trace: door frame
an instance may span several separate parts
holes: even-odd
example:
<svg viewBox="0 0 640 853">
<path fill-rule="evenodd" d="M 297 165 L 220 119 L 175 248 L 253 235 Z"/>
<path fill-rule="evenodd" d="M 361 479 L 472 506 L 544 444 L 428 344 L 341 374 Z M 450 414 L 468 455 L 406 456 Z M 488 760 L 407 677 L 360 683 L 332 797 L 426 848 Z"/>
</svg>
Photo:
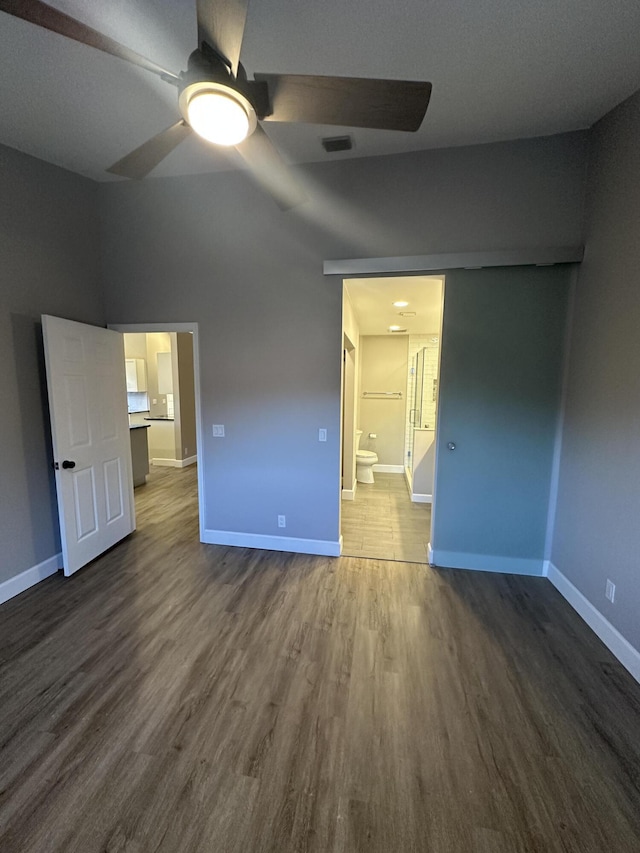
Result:
<svg viewBox="0 0 640 853">
<path fill-rule="evenodd" d="M 202 421 L 200 365 L 199 330 L 197 322 L 174 322 L 172 323 L 143 323 L 127 324 L 119 323 L 109 324 L 107 328 L 126 334 L 135 333 L 182 332 L 191 333 L 193 338 L 194 383 L 195 403 L 196 439 L 198 495 L 199 519 L 199 540 L 203 542 L 203 534 L 205 527 L 206 511 L 204 485 L 204 465 Z"/>
</svg>

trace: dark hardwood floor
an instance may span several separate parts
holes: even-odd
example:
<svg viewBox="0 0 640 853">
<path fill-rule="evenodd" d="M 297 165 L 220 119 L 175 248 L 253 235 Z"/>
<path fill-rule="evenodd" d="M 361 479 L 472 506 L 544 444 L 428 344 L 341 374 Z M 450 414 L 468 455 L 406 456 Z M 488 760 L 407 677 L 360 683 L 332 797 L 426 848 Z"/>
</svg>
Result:
<svg viewBox="0 0 640 853">
<path fill-rule="evenodd" d="M 4 853 L 277 853 L 299 852 L 434 853 L 636 853 L 640 848 L 640 688 L 545 580 L 431 569 L 427 565 L 352 558 L 333 559 L 198 544 L 194 469 L 165 469 L 137 492 L 139 532 L 69 580 L 56 575 L 0 607 L 0 850 Z"/>
</svg>

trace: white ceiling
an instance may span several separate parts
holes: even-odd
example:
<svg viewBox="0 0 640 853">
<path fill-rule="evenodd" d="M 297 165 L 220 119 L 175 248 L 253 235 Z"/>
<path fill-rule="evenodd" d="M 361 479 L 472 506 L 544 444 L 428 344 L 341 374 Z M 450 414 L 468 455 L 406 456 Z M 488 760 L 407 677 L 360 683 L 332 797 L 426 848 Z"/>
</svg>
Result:
<svg viewBox="0 0 640 853">
<path fill-rule="evenodd" d="M 402 276 L 398 277 L 364 278 L 345 280 L 346 290 L 358 322 L 360 335 L 377 335 L 400 334 L 388 331 L 389 326 L 396 325 L 407 329 L 406 334 L 438 334 L 440 330 L 443 294 L 443 278 L 436 276 Z M 393 302 L 403 300 L 410 304 L 406 307 L 394 307 Z M 402 316 L 400 312 L 415 312 L 415 317 Z"/>
<path fill-rule="evenodd" d="M 585 128 L 640 87 L 640 1 L 629 0 L 402 0 L 401 4 L 379 0 L 251 0 L 241 59 L 251 75 L 256 71 L 430 80 L 434 90 L 425 122 L 418 133 L 353 130 L 353 152 L 325 155 L 319 140 L 345 131 L 341 128 L 268 123 L 267 131 L 291 163 L 390 153 L 544 135 Z M 175 89 L 150 73 L 0 12 L 0 142 L 98 180 L 109 179 L 103 169 L 179 118 Z M 195 0 L 111 0 L 107 4 L 86 0 L 53 0 L 52 4 L 176 72 L 186 68 L 186 58 L 196 45 Z M 154 176 L 199 173 L 237 167 L 236 153 L 221 153 L 194 139 L 181 144 L 155 171 Z"/>
</svg>

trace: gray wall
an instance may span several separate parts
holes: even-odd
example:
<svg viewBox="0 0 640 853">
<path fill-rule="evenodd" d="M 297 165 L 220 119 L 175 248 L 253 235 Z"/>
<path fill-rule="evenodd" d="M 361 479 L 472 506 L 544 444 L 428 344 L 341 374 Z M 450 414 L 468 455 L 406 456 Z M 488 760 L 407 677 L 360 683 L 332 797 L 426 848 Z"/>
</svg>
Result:
<svg viewBox="0 0 640 853">
<path fill-rule="evenodd" d="M 98 271 L 99 262 L 95 183 L 4 147 L 0 147 L 0 400 L 0 433 L 2 444 L 2 471 L 0 477 L 0 583 L 55 555 L 60 549 L 42 349 L 40 314 L 47 313 L 89 323 L 103 324 L 104 318 Z"/>
<path fill-rule="evenodd" d="M 446 275 L 440 375 L 439 416 L 437 437 L 439 458 L 432 537 L 437 565 L 470 568 L 489 568 L 542 574 L 553 457 L 560 404 L 560 385 L 567 300 L 572 267 L 560 265 L 548 268 L 526 267 L 453 271 Z M 457 445 L 453 453 L 446 448 L 451 441 Z"/>
<path fill-rule="evenodd" d="M 586 253 L 576 287 L 555 531 L 551 561 L 636 648 L 640 649 L 640 570 L 638 526 L 640 514 L 640 92 L 600 121 L 594 128 L 591 146 L 585 230 Z M 618 586 L 614 606 L 604 596 L 607 577 Z"/>
<path fill-rule="evenodd" d="M 328 258 L 423 254 L 431 252 L 511 249 L 580 243 L 587 134 L 580 133 L 551 138 L 313 165 L 303 169 L 312 201 L 302 209 L 284 214 L 241 172 L 101 186 L 102 260 L 108 320 L 113 323 L 199 321 L 207 529 L 278 535 L 277 514 L 286 514 L 288 536 L 337 541 L 339 529 L 339 441 L 341 341 L 341 292 L 335 281 L 322 276 L 322 262 Z M 226 439 L 212 439 L 211 424 L 225 424 Z M 317 443 L 318 427 L 328 428 L 328 443 Z"/>
</svg>

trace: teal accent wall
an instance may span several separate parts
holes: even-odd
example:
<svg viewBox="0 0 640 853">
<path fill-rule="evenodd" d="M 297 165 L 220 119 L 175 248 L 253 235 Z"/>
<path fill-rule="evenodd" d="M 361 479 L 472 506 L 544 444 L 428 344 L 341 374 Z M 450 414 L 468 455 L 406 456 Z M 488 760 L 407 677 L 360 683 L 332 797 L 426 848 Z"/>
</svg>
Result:
<svg viewBox="0 0 640 853">
<path fill-rule="evenodd" d="M 446 276 L 440 383 L 437 480 L 432 535 L 435 564 L 451 567 L 542 574 L 552 467 L 560 400 L 561 369 L 571 268 L 562 265 L 547 268 L 525 267 L 452 271 Z M 448 451 L 447 442 L 455 442 L 456 450 Z"/>
</svg>

